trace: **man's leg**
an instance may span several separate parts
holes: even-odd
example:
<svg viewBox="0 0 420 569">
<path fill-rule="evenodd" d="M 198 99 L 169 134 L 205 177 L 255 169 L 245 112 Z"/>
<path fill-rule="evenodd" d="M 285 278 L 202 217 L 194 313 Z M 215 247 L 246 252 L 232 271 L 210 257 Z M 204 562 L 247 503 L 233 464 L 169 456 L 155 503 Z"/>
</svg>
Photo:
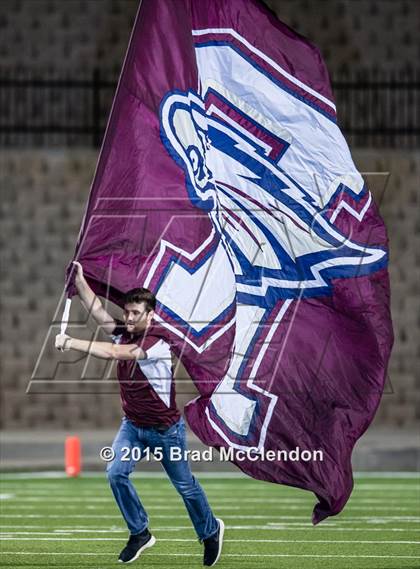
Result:
<svg viewBox="0 0 420 569">
<path fill-rule="evenodd" d="M 189 463 L 187 459 L 175 460 L 170 460 L 170 447 L 179 447 L 182 458 L 187 447 L 186 440 L 184 419 L 181 417 L 180 421 L 165 432 L 160 434 L 156 430 L 157 440 L 156 446 L 161 446 L 163 452 L 162 465 L 169 477 L 171 481 L 183 499 L 200 542 L 215 534 L 219 528 L 219 524 L 212 511 L 204 491 L 199 483 L 192 474 Z"/>
<path fill-rule="evenodd" d="M 142 532 L 148 525 L 148 517 L 146 512 L 140 501 L 137 493 L 129 477 L 136 465 L 136 461 L 132 459 L 132 447 L 140 447 L 143 453 L 144 447 L 138 439 L 137 428 L 128 420 L 124 416 L 119 430 L 113 442 L 112 446 L 115 456 L 113 460 L 107 464 L 107 476 L 114 496 L 131 534 L 137 534 Z M 124 454 L 128 455 L 129 461 L 122 460 Z M 130 448 L 129 453 L 121 449 Z"/>
</svg>

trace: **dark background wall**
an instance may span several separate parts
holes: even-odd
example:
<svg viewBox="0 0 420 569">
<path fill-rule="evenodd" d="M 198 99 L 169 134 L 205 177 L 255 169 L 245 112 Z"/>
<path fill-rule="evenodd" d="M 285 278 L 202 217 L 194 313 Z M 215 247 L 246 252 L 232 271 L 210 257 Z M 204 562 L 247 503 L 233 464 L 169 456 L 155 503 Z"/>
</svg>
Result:
<svg viewBox="0 0 420 569">
<path fill-rule="evenodd" d="M 79 66 L 86 70 L 96 65 L 107 67 L 119 72 L 138 4 L 137 0 L 2 0 L 0 10 L 1 58 L 2 64 L 26 68 L 41 67 L 46 70 L 73 70 Z M 368 67 L 380 70 L 412 70 L 416 68 L 420 53 L 418 34 L 420 19 L 420 10 L 418 0 L 266 0 L 266 4 L 272 8 L 283 21 L 318 45 L 332 73 Z"/>
</svg>

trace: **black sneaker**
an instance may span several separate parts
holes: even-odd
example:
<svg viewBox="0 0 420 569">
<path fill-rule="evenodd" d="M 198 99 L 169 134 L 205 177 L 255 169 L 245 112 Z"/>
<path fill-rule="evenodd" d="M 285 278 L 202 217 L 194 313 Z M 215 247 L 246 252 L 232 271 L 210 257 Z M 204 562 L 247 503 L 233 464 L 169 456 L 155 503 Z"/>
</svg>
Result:
<svg viewBox="0 0 420 569">
<path fill-rule="evenodd" d="M 204 546 L 204 552 L 203 565 L 208 566 L 212 566 L 216 564 L 221 554 L 223 541 L 224 527 L 224 522 L 220 519 L 216 519 L 219 523 L 219 527 L 216 533 L 208 538 L 203 540 Z"/>
<path fill-rule="evenodd" d="M 119 556 L 118 561 L 124 563 L 130 563 L 136 560 L 140 555 L 143 550 L 154 545 L 156 541 L 155 537 L 151 534 L 147 528 L 141 533 L 135 535 L 131 535 L 125 547 L 121 552 Z"/>
</svg>

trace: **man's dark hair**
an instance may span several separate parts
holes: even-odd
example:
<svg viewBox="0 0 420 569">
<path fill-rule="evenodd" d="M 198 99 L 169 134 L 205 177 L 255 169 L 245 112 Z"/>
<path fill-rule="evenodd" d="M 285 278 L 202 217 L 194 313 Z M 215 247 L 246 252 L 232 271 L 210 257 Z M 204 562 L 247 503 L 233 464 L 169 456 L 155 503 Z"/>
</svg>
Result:
<svg viewBox="0 0 420 569">
<path fill-rule="evenodd" d="M 124 299 L 124 305 L 130 303 L 140 303 L 144 302 L 148 313 L 152 310 L 155 310 L 156 304 L 156 298 L 154 294 L 149 290 L 145 288 L 134 288 L 126 293 Z"/>
</svg>

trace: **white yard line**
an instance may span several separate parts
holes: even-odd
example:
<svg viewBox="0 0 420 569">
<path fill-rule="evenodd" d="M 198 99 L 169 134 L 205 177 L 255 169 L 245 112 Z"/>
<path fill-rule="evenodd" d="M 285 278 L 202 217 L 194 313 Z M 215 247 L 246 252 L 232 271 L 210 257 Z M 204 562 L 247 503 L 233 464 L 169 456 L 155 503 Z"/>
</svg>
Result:
<svg viewBox="0 0 420 569">
<path fill-rule="evenodd" d="M 95 476 L 90 476 L 86 473 L 82 473 L 79 477 L 75 478 L 69 477 L 65 474 L 51 478 L 43 476 L 41 472 L 36 476 L 23 473 L 12 475 L 0 473 L 0 484 L 19 485 L 33 481 L 39 487 L 47 485 L 39 481 L 48 481 L 48 484 L 59 486 L 64 482 L 72 483 L 85 480 L 89 480 L 89 486 L 95 486 L 107 481 L 106 472 L 104 469 L 103 474 L 99 473 Z M 383 477 L 375 483 L 375 477 L 355 478 L 355 487 L 367 486 L 376 487 L 384 487 L 391 486 L 404 487 L 408 486 L 415 487 L 420 485 L 420 475 L 408 476 Z M 241 487 L 246 486 L 250 488 L 254 488 L 258 487 L 263 488 L 268 486 L 275 487 L 276 483 L 260 480 L 255 480 L 255 482 L 250 482 L 250 477 L 244 475 L 226 476 L 211 476 L 207 473 L 193 472 L 196 476 L 210 486 L 216 487 L 220 486 L 219 482 L 226 480 L 231 480 L 242 479 Z M 136 480 L 143 480 L 147 481 L 146 483 L 153 484 L 156 480 L 161 482 L 169 479 L 165 472 L 156 472 L 134 471 L 129 477 Z M 393 480 L 398 480 L 399 484 L 388 484 Z M 406 480 L 405 485 L 401 484 L 401 480 Z M 233 483 L 231 488 L 234 489 Z"/>
<path fill-rule="evenodd" d="M 272 558 L 284 557 L 309 558 L 350 558 L 395 559 L 420 559 L 420 556 L 406 555 L 341 555 L 325 554 L 327 555 L 313 554 L 253 554 L 247 553 L 245 557 Z M 30 552 L 8 551 L 1 551 L 0 553 L 4 555 L 63 555 L 67 556 L 71 555 L 84 556 L 114 556 L 114 553 L 94 553 L 86 552 L 82 553 L 68 552 Z M 202 553 L 197 554 L 193 553 L 159 553 L 154 551 L 153 556 L 188 557 L 194 556 L 201 557 Z M 230 553 L 224 553 L 222 557 L 238 557 L 243 558 L 245 554 L 241 553 L 236 554 Z"/>
<path fill-rule="evenodd" d="M 205 491 L 209 496 L 217 498 L 224 494 L 232 500 L 242 495 L 244 491 L 249 491 L 253 496 L 253 500 L 280 499 L 301 502 L 313 499 L 313 494 L 308 491 L 293 490 L 288 487 L 280 485 L 273 489 L 241 488 L 230 488 L 224 485 L 218 489 L 202 484 Z M 33 487 L 24 488 L 20 487 L 10 488 L 0 487 L 7 500 L 26 496 L 68 498 L 76 495 L 82 498 L 94 495 L 98 497 L 108 497 L 111 491 L 108 485 L 104 484 L 96 489 L 79 488 L 78 486 L 63 488 L 38 489 Z M 355 501 L 379 501 L 384 498 L 396 501 L 408 501 L 420 495 L 420 488 L 406 489 L 403 494 L 399 491 L 384 490 L 383 495 L 373 491 L 371 496 L 366 494 L 364 490 L 357 488 L 353 490 L 350 500 Z M 176 491 L 169 482 L 162 487 L 156 486 L 149 487 L 133 481 L 136 489 L 145 495 L 158 498 L 172 498 L 176 496 Z"/>
<path fill-rule="evenodd" d="M 420 492 L 420 485 L 409 485 L 401 486 L 397 485 L 367 484 L 358 484 L 355 488 L 356 491 L 369 491 L 373 490 L 374 491 L 380 490 L 411 491 Z"/>
<path fill-rule="evenodd" d="M 264 484 L 260 481 L 256 481 L 255 486 L 247 483 L 237 485 L 236 487 L 224 484 L 214 484 L 202 478 L 196 474 L 196 476 L 209 492 L 213 491 L 240 492 L 244 490 L 251 490 L 254 492 L 265 494 L 276 494 L 280 491 L 285 492 L 295 493 L 300 490 L 310 494 L 310 490 L 297 489 L 286 485 L 269 483 Z M 8 483 L 0 482 L 1 489 L 7 492 L 32 491 L 43 491 L 48 494 L 51 491 L 63 491 L 65 483 L 69 492 L 78 490 L 78 485 L 84 483 L 83 479 L 73 480 L 74 481 L 67 480 L 54 487 L 54 485 L 41 485 L 34 483 L 34 486 L 26 485 L 25 486 L 21 483 Z M 404 485 L 394 484 L 383 484 L 361 483 L 356 481 L 353 492 L 354 493 L 366 491 L 393 491 L 396 493 L 400 491 L 409 492 L 420 492 L 420 484 L 406 483 Z M 142 478 L 130 476 L 130 479 L 137 485 L 145 489 L 149 489 L 155 493 L 168 490 L 173 491 L 168 476 L 164 479 L 158 479 L 152 484 L 145 482 Z M 83 488 L 79 490 L 88 493 L 92 491 L 108 489 L 108 482 L 104 476 L 103 482 L 96 484 L 88 483 L 88 488 Z M 158 485 L 159 490 L 155 490 Z"/>
<path fill-rule="evenodd" d="M 357 478 L 412 478 L 419 479 L 419 473 L 408 471 L 356 471 L 352 474 Z M 2 473 L 0 477 L 5 479 L 24 478 L 57 478 L 55 479 L 67 478 L 66 472 L 60 471 L 46 471 L 40 472 L 36 471 L 20 472 L 14 472 Z M 242 478 L 247 479 L 248 477 L 241 472 L 211 471 L 199 475 L 204 478 Z M 98 478 L 101 476 L 100 472 L 87 470 L 82 472 L 84 477 L 93 478 Z M 158 475 L 165 477 L 166 473 L 156 472 L 141 473 L 146 477 L 155 477 Z"/>
<path fill-rule="evenodd" d="M 326 543 L 330 545 L 339 544 L 396 544 L 400 545 L 411 544 L 420 545 L 420 541 L 394 540 L 333 540 L 322 540 L 276 539 L 225 539 L 224 542 L 241 543 L 246 543 L 250 542 L 257 543 Z M 15 540 L 30 541 L 113 541 L 121 541 L 121 538 L 113 538 L 105 537 L 101 538 L 67 537 L 62 537 L 50 532 L 40 532 L 34 534 L 30 532 L 7 532 L 0 536 L 5 541 Z M 168 542 L 185 542 L 194 543 L 198 540 L 194 538 L 159 538 L 159 541 Z M 38 535 L 43 535 L 55 536 L 49 538 L 43 537 L 38 539 Z M 118 532 L 103 532 L 106 533 L 115 533 L 122 532 L 127 533 L 126 530 L 118 530 Z M 30 535 L 34 537 L 13 537 L 18 535 Z M 97 533 L 94 529 L 91 533 Z"/>
<path fill-rule="evenodd" d="M 391 532 L 414 532 L 418 533 L 419 529 L 407 528 L 367 528 L 331 527 L 323 527 L 317 526 L 316 528 L 309 522 L 306 524 L 298 524 L 301 527 L 296 527 L 297 524 L 278 525 L 229 525 L 228 530 L 251 530 L 290 531 L 303 531 L 307 533 L 309 529 L 318 533 L 326 531 L 353 532 L 380 532 L 384 533 Z M 63 527 L 54 531 L 58 533 L 92 532 L 95 533 L 104 531 L 96 526 L 79 526 L 76 531 L 73 526 Z M 185 526 L 153 526 L 153 531 L 174 531 L 191 530 L 191 525 Z M 49 529 L 44 525 L 2 525 L 1 528 L 30 529 Z M 105 530 L 107 532 L 120 531 L 127 534 L 128 530 L 125 528 Z M 87 528 L 82 530 L 82 527 Z"/>
<path fill-rule="evenodd" d="M 41 489 L 32 487 L 28 488 L 17 487 L 4 494 L 6 500 L 10 499 L 11 497 L 24 498 L 28 496 L 54 498 L 69 498 L 76 494 L 81 497 L 91 497 L 93 491 L 98 498 L 103 498 L 112 497 L 111 490 L 107 484 L 102 484 L 98 489 L 82 489 L 77 487 L 65 489 L 61 486 L 58 488 L 53 488 L 45 487 Z M 303 495 L 291 496 L 284 496 L 280 490 L 284 490 L 286 486 L 279 486 L 275 488 L 269 487 L 265 489 L 259 488 L 252 489 L 253 493 L 257 495 L 253 500 L 260 500 L 273 499 L 280 500 L 285 503 L 298 504 L 309 502 L 314 498 L 312 493 L 306 491 Z M 148 496 L 152 496 L 159 500 L 165 501 L 169 499 L 177 497 L 175 490 L 170 483 L 164 488 L 156 489 L 156 485 L 147 486 L 143 484 L 135 485 L 136 489 Z M 354 503 L 361 503 L 365 504 L 376 503 L 382 503 L 385 499 L 381 497 L 364 497 L 364 495 L 358 496 L 358 492 L 356 488 L 353 492 L 347 505 Z M 205 487 L 205 491 L 208 496 L 215 497 L 220 499 L 220 490 L 225 491 L 228 496 L 231 496 L 233 490 L 239 490 L 243 493 L 244 488 L 229 488 L 225 486 L 221 486 L 218 490 L 213 487 Z M 391 496 L 387 493 L 386 500 L 393 502 L 412 502 L 413 498 L 410 496 Z M 226 498 L 233 501 L 237 500 L 237 498 Z"/>
<path fill-rule="evenodd" d="M 218 498 L 225 493 L 232 501 L 242 496 L 244 492 L 249 491 L 253 496 L 253 501 L 262 501 L 270 499 L 279 500 L 287 500 L 299 502 L 309 501 L 313 499 L 313 494 L 308 491 L 295 489 L 281 485 L 274 488 L 263 489 L 259 488 L 245 487 L 230 488 L 224 485 L 219 488 L 210 487 L 202 483 L 203 488 L 208 496 L 213 499 Z M 31 487 L 25 488 L 20 487 L 10 488 L 0 487 L 4 494 L 8 496 L 5 500 L 10 500 L 29 497 L 38 498 L 59 498 L 70 499 L 76 495 L 81 499 L 94 495 L 98 498 L 105 498 L 111 495 L 109 486 L 105 484 L 98 488 L 82 489 L 77 486 L 65 488 L 51 488 L 39 489 Z M 404 501 L 409 501 L 420 497 L 420 487 L 399 489 L 392 488 L 384 489 L 382 494 L 371 489 L 356 487 L 351 494 L 350 501 L 379 501 L 383 500 Z M 164 499 L 177 497 L 176 492 L 169 480 L 163 487 L 148 487 L 134 481 L 134 485 L 137 491 L 145 496 L 154 497 Z M 373 492 L 371 496 L 367 495 L 366 491 Z"/>
<path fill-rule="evenodd" d="M 44 507 L 61 507 L 66 508 L 71 505 L 78 506 L 107 507 L 115 504 L 113 496 L 89 498 L 56 498 L 53 494 L 43 498 L 22 496 L 15 499 L 6 500 L 1 502 L 1 510 L 17 507 L 29 507 L 33 508 Z M 221 498 L 219 494 L 216 498 L 206 492 L 209 501 L 216 507 L 220 506 L 245 507 L 262 507 L 269 510 L 278 508 L 287 509 L 305 509 L 312 508 L 316 502 L 316 496 L 309 500 L 295 501 L 287 501 L 279 497 L 270 497 L 266 499 L 242 499 Z M 415 496 L 404 502 L 399 500 L 391 501 L 385 497 L 375 502 L 366 502 L 351 500 L 347 503 L 344 511 L 352 510 L 403 511 L 409 510 L 420 513 L 420 503 Z M 176 495 L 166 498 L 155 498 L 140 490 L 138 493 L 142 500 L 154 507 L 167 506 L 176 506 L 183 503 L 181 496 Z"/>
<path fill-rule="evenodd" d="M 413 479 L 420 480 L 420 476 L 419 472 L 398 472 L 400 471 L 390 472 L 373 471 L 369 472 L 357 471 L 353 473 L 354 478 L 383 478 L 385 479 L 390 478 Z"/>
<path fill-rule="evenodd" d="M 62 489 L 66 487 L 75 487 L 79 485 L 86 486 L 81 489 L 87 491 L 91 488 L 104 488 L 108 486 L 108 481 L 106 475 L 95 481 L 83 477 L 44 481 L 40 482 L 35 479 L 19 480 L 0 480 L 0 487 L 10 489 L 28 489 L 30 488 L 43 490 L 54 489 Z M 205 485 L 209 488 L 217 490 L 221 488 L 238 491 L 243 488 L 263 491 L 268 490 L 276 491 L 280 487 L 290 491 L 295 492 L 301 489 L 290 486 L 257 480 L 252 484 L 248 480 L 234 481 L 222 480 L 216 481 L 201 477 L 200 474 L 195 472 L 195 476 Z M 403 481 L 399 479 L 398 482 L 392 483 L 388 480 L 384 481 L 355 481 L 354 492 L 361 488 L 388 488 L 420 489 L 420 483 L 412 479 Z M 168 476 L 156 478 L 152 480 L 150 477 L 134 476 L 131 474 L 130 479 L 137 483 L 150 488 L 171 486 Z"/>
<path fill-rule="evenodd" d="M 27 501 L 22 499 L 19 504 L 9 503 L 1 505 L 1 511 L 7 512 L 12 510 L 21 509 L 32 509 L 32 510 L 57 508 L 74 509 L 102 509 L 116 506 L 113 497 L 107 500 L 91 502 L 87 501 L 73 504 L 59 501 L 51 504 L 42 502 L 21 503 Z M 214 508 L 230 509 L 234 510 L 247 509 L 262 509 L 271 513 L 278 511 L 290 510 L 303 511 L 311 510 L 315 504 L 315 500 L 307 503 L 299 504 L 294 504 L 284 503 L 280 500 L 279 502 L 268 504 L 263 502 L 247 501 L 238 506 L 238 499 L 232 502 L 209 499 Z M 412 512 L 412 514 L 420 516 L 420 507 L 415 504 L 402 506 L 391 506 L 379 505 L 375 504 L 365 505 L 347 504 L 344 513 L 359 511 L 378 512 L 382 511 L 387 512 L 402 512 L 405 516 L 405 512 Z M 181 497 L 174 500 L 163 500 L 161 504 L 141 494 L 140 496 L 143 502 L 147 504 L 147 508 L 164 509 L 176 509 L 184 506 Z"/>
<path fill-rule="evenodd" d="M 96 519 L 100 518 L 113 519 L 121 519 L 121 515 L 98 514 L 26 514 L 8 514 L 8 518 L 18 518 L 28 519 L 32 518 L 61 519 Z M 354 517 L 348 517 L 336 521 L 339 523 L 352 523 L 355 521 L 361 521 L 369 523 L 387 523 L 393 521 L 403 521 L 411 523 L 420 523 L 420 517 L 414 516 L 358 516 Z M 273 519 L 288 520 L 307 520 L 308 516 L 303 516 L 293 515 L 289 516 L 285 515 L 231 515 L 225 515 L 224 518 L 229 519 L 258 519 L 269 520 Z M 181 519 L 185 518 L 185 514 L 175 515 L 158 514 L 153 516 L 154 518 Z"/>
</svg>

